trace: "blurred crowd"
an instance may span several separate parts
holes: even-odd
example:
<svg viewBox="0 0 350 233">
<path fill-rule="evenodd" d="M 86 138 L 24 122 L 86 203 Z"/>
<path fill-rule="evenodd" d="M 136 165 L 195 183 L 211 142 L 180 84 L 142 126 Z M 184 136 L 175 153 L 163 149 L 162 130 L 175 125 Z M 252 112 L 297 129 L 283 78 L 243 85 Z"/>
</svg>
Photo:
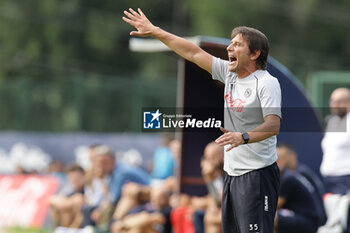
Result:
<svg viewBox="0 0 350 233">
<path fill-rule="evenodd" d="M 171 139 L 167 133 L 162 136 L 162 146 L 155 151 L 148 171 L 138 166 L 127 164 L 121 161 L 117 161 L 114 152 L 106 145 L 98 144 L 90 146 L 88 156 L 90 167 L 86 169 L 76 163 L 68 164 L 64 171 L 67 177 L 67 181 L 56 195 L 52 196 L 50 200 L 50 216 L 54 227 L 77 228 L 83 228 L 92 225 L 96 231 L 109 231 L 114 233 L 123 232 L 161 232 L 168 233 L 173 232 L 177 233 L 196 232 L 221 232 L 221 195 L 224 177 L 223 166 L 223 149 L 214 142 L 209 143 L 204 150 L 203 156 L 200 163 L 203 179 L 208 188 L 208 195 L 204 197 L 190 196 L 179 192 L 179 181 L 176 177 L 177 166 L 180 156 L 180 145 L 179 141 Z M 50 167 L 50 174 L 60 174 L 61 167 L 58 162 L 53 162 Z"/>
<path fill-rule="evenodd" d="M 143 168 L 137 163 L 127 163 L 117 160 L 113 150 L 106 145 L 100 144 L 90 145 L 87 158 L 89 166 L 84 168 L 76 163 L 68 164 L 64 170 L 67 180 L 56 195 L 52 196 L 50 200 L 50 217 L 54 226 L 64 228 L 80 228 L 89 227 L 97 232 L 128 233 L 221 233 L 221 200 L 223 184 L 225 177 L 223 169 L 224 153 L 223 148 L 214 142 L 210 142 L 203 150 L 203 155 L 200 162 L 202 177 L 209 193 L 205 196 L 191 196 L 179 192 L 178 167 L 181 156 L 181 149 L 180 142 L 171 138 L 168 134 L 164 134 L 162 140 L 162 146 L 154 152 L 152 163 L 147 170 Z M 345 88 L 335 89 L 330 99 L 330 106 L 332 110 L 332 117 L 328 119 L 327 128 L 322 143 L 322 148 L 324 153 L 321 168 L 322 178 L 317 175 L 308 167 L 300 162 L 295 148 L 287 143 L 279 143 L 277 150 L 278 159 L 277 164 L 280 170 L 280 193 L 275 220 L 275 233 L 343 233 L 350 232 L 348 223 L 350 179 L 350 120 L 350 90 Z M 50 174 L 61 174 L 62 167 L 58 162 L 53 162 L 50 167 Z"/>
</svg>

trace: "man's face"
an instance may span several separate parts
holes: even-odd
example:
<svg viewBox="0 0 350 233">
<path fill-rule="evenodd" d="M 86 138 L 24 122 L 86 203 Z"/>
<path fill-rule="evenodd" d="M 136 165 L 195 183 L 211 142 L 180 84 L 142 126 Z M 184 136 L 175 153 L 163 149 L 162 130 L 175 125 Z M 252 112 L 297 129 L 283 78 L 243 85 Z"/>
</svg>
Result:
<svg viewBox="0 0 350 233">
<path fill-rule="evenodd" d="M 223 157 L 222 148 L 221 148 L 217 145 L 210 145 L 205 148 L 203 157 L 201 161 L 201 165 L 202 173 L 203 175 L 207 175 L 211 174 L 217 170 L 219 165 L 223 163 Z"/>
<path fill-rule="evenodd" d="M 85 174 L 79 171 L 72 171 L 67 174 L 69 182 L 72 186 L 74 190 L 74 191 L 78 192 L 79 191 L 84 187 L 85 183 Z"/>
<path fill-rule="evenodd" d="M 340 90 L 333 92 L 330 99 L 330 106 L 332 114 L 338 115 L 340 117 L 344 117 L 350 109 L 349 107 L 350 105 L 350 98 L 347 94 Z"/>
<path fill-rule="evenodd" d="M 243 34 L 238 34 L 232 39 L 230 44 L 227 48 L 229 60 L 229 68 L 228 68 L 230 72 L 241 73 L 246 67 L 250 62 L 255 62 L 255 61 L 251 59 L 251 53 L 247 42 L 242 35 Z"/>
<path fill-rule="evenodd" d="M 107 154 L 102 154 L 104 155 L 96 155 L 95 159 L 94 160 L 94 167 L 95 175 L 102 177 L 105 175 L 112 173 L 113 170 L 115 166 L 115 160 L 112 158 Z"/>
<path fill-rule="evenodd" d="M 287 168 L 288 158 L 288 152 L 286 148 L 282 147 L 277 147 L 276 151 L 278 156 L 277 162 L 276 160 L 278 166 L 281 172 L 282 171 L 283 171 L 286 166 Z"/>
<path fill-rule="evenodd" d="M 96 155 L 94 149 L 89 149 L 88 154 L 91 165 L 93 166 L 95 161 L 94 162 Z"/>
</svg>

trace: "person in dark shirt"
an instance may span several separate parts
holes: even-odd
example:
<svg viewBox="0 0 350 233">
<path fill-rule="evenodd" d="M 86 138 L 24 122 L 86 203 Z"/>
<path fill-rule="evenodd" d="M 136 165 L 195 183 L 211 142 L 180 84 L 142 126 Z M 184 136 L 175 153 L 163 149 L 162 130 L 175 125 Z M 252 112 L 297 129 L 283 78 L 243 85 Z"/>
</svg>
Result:
<svg viewBox="0 0 350 233">
<path fill-rule="evenodd" d="M 299 172 L 296 153 L 291 146 L 284 144 L 277 147 L 277 153 L 279 157 L 277 163 L 281 172 L 281 176 L 280 195 L 278 201 L 278 211 L 277 211 L 275 228 L 277 233 L 296 233 L 294 232 L 303 233 L 314 233 L 317 231 L 318 227 L 324 224 L 325 220 L 324 208 L 320 192 L 322 192 L 322 186 L 318 187 L 318 182 L 314 180 L 318 177 L 313 174 L 311 170 L 304 165 L 303 165 Z"/>
<path fill-rule="evenodd" d="M 318 208 L 317 211 L 319 215 L 320 224 L 321 226 L 325 224 L 327 220 L 327 216 L 323 200 L 323 196 L 325 193 L 325 189 L 323 184 L 319 177 L 307 166 L 303 164 L 299 164 L 298 168 L 297 166 L 297 171 L 307 179 L 313 186 L 317 195 L 315 196 L 317 203 L 316 207 Z"/>
<path fill-rule="evenodd" d="M 170 193 L 168 189 L 164 186 L 156 186 L 152 188 L 150 194 L 150 199 L 148 203 L 138 205 L 130 209 L 126 215 L 122 218 L 114 220 L 111 226 L 111 233 L 131 232 L 148 233 L 154 232 L 161 233 L 171 233 L 172 229 L 170 220 L 171 208 L 169 203 Z"/>
<path fill-rule="evenodd" d="M 69 164 L 66 169 L 66 173 L 68 178 L 68 184 L 57 194 L 52 196 L 49 201 L 51 209 L 51 215 L 52 221 L 55 227 L 60 226 L 74 228 L 79 228 L 83 221 L 83 216 L 81 210 L 84 203 L 84 190 L 86 182 L 85 177 L 85 172 L 83 168 L 76 164 Z"/>
</svg>

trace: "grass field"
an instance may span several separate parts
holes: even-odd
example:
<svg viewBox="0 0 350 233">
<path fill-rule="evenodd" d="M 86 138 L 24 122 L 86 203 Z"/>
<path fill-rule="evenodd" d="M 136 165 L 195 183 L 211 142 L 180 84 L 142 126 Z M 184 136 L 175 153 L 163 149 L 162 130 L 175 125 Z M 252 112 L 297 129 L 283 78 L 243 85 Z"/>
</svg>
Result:
<svg viewBox="0 0 350 233">
<path fill-rule="evenodd" d="M 53 233 L 53 230 L 42 229 L 30 228 L 14 227 L 10 227 L 12 228 L 0 228 L 0 233 Z"/>
</svg>

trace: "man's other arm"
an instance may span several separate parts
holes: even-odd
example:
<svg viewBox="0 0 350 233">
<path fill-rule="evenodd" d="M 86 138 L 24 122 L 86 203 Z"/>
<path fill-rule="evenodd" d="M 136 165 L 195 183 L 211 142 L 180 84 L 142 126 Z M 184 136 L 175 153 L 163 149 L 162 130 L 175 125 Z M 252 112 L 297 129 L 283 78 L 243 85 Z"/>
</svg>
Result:
<svg viewBox="0 0 350 233">
<path fill-rule="evenodd" d="M 281 120 L 279 116 L 275 115 L 269 115 L 264 118 L 264 123 L 253 129 L 247 132 L 248 133 L 250 138 L 249 143 L 252 143 L 261 141 L 278 134 L 280 129 L 280 124 Z"/>
<path fill-rule="evenodd" d="M 212 55 L 206 52 L 198 46 L 191 42 L 175 35 L 165 31 L 158 27 L 154 26 L 139 8 L 137 12 L 130 8 L 129 11 L 124 11 L 125 17 L 123 17 L 123 20 L 135 28 L 137 31 L 131 31 L 129 35 L 142 37 L 151 36 L 159 40 L 180 56 L 194 63 L 211 74 L 212 74 Z"/>
<path fill-rule="evenodd" d="M 280 117 L 276 115 L 269 115 L 264 118 L 264 122 L 260 125 L 253 129 L 247 132 L 249 136 L 249 143 L 252 143 L 261 141 L 266 139 L 279 133 L 280 125 Z M 221 129 L 221 130 L 224 134 L 219 137 L 216 141 L 220 146 L 224 146 L 229 145 L 231 146 L 225 150 L 229 151 L 235 147 L 245 143 L 243 139 L 242 134 L 243 133 L 230 131 L 229 130 L 222 128 Z"/>
</svg>

